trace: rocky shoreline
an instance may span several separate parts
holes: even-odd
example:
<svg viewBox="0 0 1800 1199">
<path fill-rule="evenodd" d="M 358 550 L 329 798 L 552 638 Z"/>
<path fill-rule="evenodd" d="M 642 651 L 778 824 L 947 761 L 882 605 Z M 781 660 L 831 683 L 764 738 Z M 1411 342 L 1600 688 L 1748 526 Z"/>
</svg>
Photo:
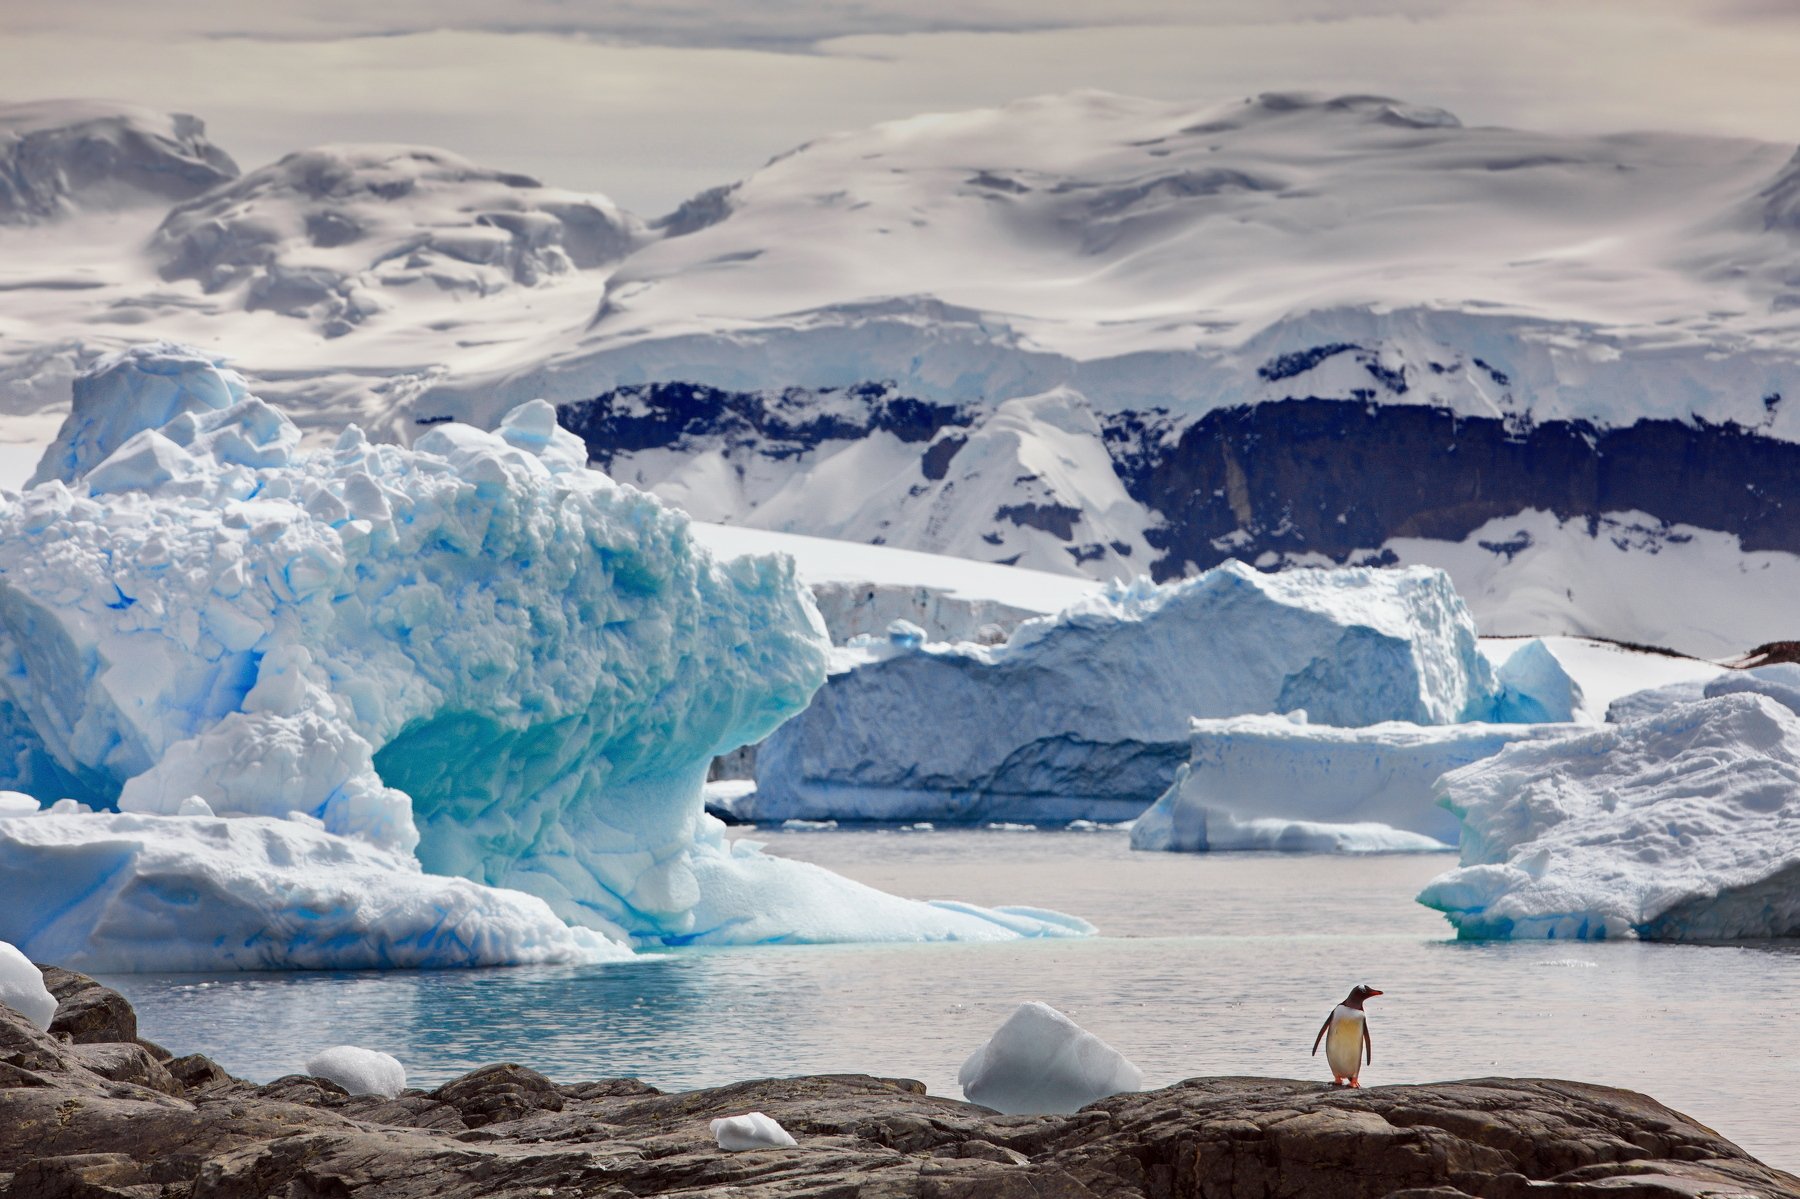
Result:
<svg viewBox="0 0 1800 1199">
<path fill-rule="evenodd" d="M 1743 1196 L 1800 1198 L 1800 1179 L 1759 1163 L 1714 1132 L 1638 1093 L 1567 1081 L 1495 1078 L 1339 1092 L 1312 1082 L 1242 1077 L 1192 1079 L 1157 1091 L 1116 1096 L 1068 1116 L 999 1116 L 981 1107 L 927 1095 L 918 1082 L 848 1075 L 762 1080 L 669 1095 L 629 1078 L 561 1086 L 519 1064 L 487 1065 L 431 1091 L 407 1090 L 397 1098 L 353 1097 L 325 1080 L 293 1075 L 262 1086 L 234 1078 L 202 1055 L 176 1056 L 137 1037 L 136 1016 L 124 998 L 80 974 L 47 968 L 45 981 L 60 1003 L 49 1035 L 0 1006 L 0 1199 L 188 1199 L 388 1197 L 499 1199 L 701 1195 L 953 1199 L 1051 1199 L 1257 1196 L 1457 1198 Z M 709 1119 L 764 1110 L 800 1139 L 798 1148 L 725 1153 L 714 1144 Z"/>
</svg>

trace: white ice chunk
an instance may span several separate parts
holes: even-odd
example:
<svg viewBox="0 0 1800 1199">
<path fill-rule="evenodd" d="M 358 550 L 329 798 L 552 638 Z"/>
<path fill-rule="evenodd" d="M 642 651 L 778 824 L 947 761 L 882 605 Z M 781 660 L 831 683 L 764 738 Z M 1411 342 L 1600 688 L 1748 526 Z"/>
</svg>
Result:
<svg viewBox="0 0 1800 1199">
<path fill-rule="evenodd" d="M 1024 622 L 1005 645 L 913 644 L 912 638 L 857 641 L 838 654 L 833 673 L 809 708 L 779 729 L 758 751 L 754 818 L 987 821 L 1133 818 L 1165 790 L 1187 752 L 1189 718 L 1303 710 L 1319 723 L 1356 727 L 1395 719 L 1427 724 L 1490 718 L 1503 698 L 1492 667 L 1478 649 L 1473 621 L 1444 574 L 1433 570 L 1305 570 L 1270 576 L 1233 562 L 1182 582 L 1111 587 L 1052 617 Z M 1560 673 L 1553 660 L 1525 682 L 1551 707 Z"/>
<path fill-rule="evenodd" d="M 1761 694 L 1775 700 L 1796 713 L 1800 713 L 1800 664 L 1780 663 L 1721 674 L 1706 684 L 1704 694 L 1708 698 L 1727 694 L 1746 693 Z"/>
<path fill-rule="evenodd" d="M 1502 691 L 1489 718 L 1498 722 L 1523 724 L 1573 721 L 1584 708 L 1583 690 L 1543 640 L 1534 639 L 1511 654 L 1496 673 Z"/>
<path fill-rule="evenodd" d="M 1263 851 L 1297 853 L 1340 853 L 1345 854 L 1446 852 L 1454 848 L 1441 840 L 1374 822 L 1350 822 L 1332 823 L 1265 817 L 1240 819 L 1223 813 L 1201 811 L 1205 824 L 1200 828 L 1201 844 L 1160 844 L 1161 836 L 1145 836 L 1143 844 L 1134 844 L 1134 849 L 1197 849 L 1203 847 L 1207 851 Z"/>
<path fill-rule="evenodd" d="M 1511 745 L 1495 757 L 1443 776 L 1438 786 L 1444 802 L 1462 821 L 1461 866 L 1431 881 L 1418 900 L 1445 913 L 1464 938 L 1527 938 L 1708 940 L 1800 936 L 1800 715 L 1762 694 L 1733 694 L 1669 708 L 1647 718 L 1555 741 Z"/>
<path fill-rule="evenodd" d="M 1296 722 L 1278 715 L 1193 721 L 1188 762 L 1179 771 L 1175 783 L 1132 825 L 1131 842 L 1135 849 L 1183 851 L 1274 849 L 1317 852 L 1422 851 L 1454 847 L 1458 834 L 1458 820 L 1438 804 L 1432 785 L 1442 773 L 1491 756 L 1512 742 L 1570 736 L 1592 726 L 1569 724 L 1494 724 L 1418 725 L 1393 721 L 1352 729 Z"/>
<path fill-rule="evenodd" d="M 1605 720 L 1609 723 L 1627 723 L 1652 716 L 1678 704 L 1691 703 L 1704 698 L 1709 679 L 1689 679 L 1631 692 L 1613 701 L 1607 708 Z"/>
<path fill-rule="evenodd" d="M 405 1067 L 394 1057 L 384 1052 L 349 1045 L 338 1045 L 323 1050 L 308 1059 L 304 1067 L 309 1075 L 325 1079 L 340 1086 L 351 1095 L 374 1095 L 390 1098 L 397 1097 L 406 1087 Z"/>
<path fill-rule="evenodd" d="M 765 1148 L 796 1147 L 797 1141 L 776 1120 L 759 1111 L 753 1111 L 742 1115 L 713 1119 L 709 1126 L 721 1150 L 741 1151 Z"/>
<path fill-rule="evenodd" d="M 554 474 L 586 468 L 588 458 L 586 446 L 582 439 L 557 425 L 555 408 L 545 400 L 537 399 L 521 405 L 507 414 L 496 431 L 508 444 L 538 456 Z"/>
<path fill-rule="evenodd" d="M 43 808 L 36 799 L 29 795 L 13 791 L 0 791 L 0 818 L 28 816 L 36 816 Z"/>
<path fill-rule="evenodd" d="M 254 817 L 218 818 L 101 813 L 0 821 L 0 932 L 36 959 L 90 972 L 457 967 L 613 960 L 630 956 L 623 944 L 586 928 L 570 928 L 535 896 L 422 873 L 412 858 L 298 822 Z"/>
<path fill-rule="evenodd" d="M 47 1031 L 58 1006 L 57 1001 L 44 985 L 42 974 L 34 964 L 13 944 L 0 940 L 0 1002 L 22 1015 L 41 1031 Z"/>
<path fill-rule="evenodd" d="M 183 414 L 227 408 L 247 396 L 245 379 L 205 352 L 166 342 L 131 347 L 101 360 L 93 369 L 74 380 L 72 409 L 51 446 L 46 450 L 29 484 L 34 486 L 52 479 L 74 482 L 141 431 L 158 429 Z"/>
<path fill-rule="evenodd" d="M 1021 1004 L 982 1047 L 966 1060 L 959 1073 L 959 1084 L 968 1100 L 1007 1114 L 1067 1113 L 1112 1094 L 1141 1089 L 1142 1071 L 1110 1046 L 1049 1005 L 1037 1001 Z"/>
</svg>

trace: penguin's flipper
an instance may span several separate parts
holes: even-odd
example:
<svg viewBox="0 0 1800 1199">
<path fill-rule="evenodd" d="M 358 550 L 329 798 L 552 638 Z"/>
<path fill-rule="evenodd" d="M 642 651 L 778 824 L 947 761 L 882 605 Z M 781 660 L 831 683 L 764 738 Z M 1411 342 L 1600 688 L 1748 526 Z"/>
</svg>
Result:
<svg viewBox="0 0 1800 1199">
<path fill-rule="evenodd" d="M 1324 1023 L 1321 1027 L 1312 1048 L 1312 1056 L 1316 1056 L 1317 1050 L 1324 1036 L 1331 1024 L 1335 1011 L 1332 1015 L 1328 1015 Z"/>
<path fill-rule="evenodd" d="M 1365 1019 L 1363 1023 L 1362 1032 L 1363 1040 L 1368 1064 L 1372 1064 L 1372 1038 L 1369 1029 L 1368 1021 Z"/>
</svg>

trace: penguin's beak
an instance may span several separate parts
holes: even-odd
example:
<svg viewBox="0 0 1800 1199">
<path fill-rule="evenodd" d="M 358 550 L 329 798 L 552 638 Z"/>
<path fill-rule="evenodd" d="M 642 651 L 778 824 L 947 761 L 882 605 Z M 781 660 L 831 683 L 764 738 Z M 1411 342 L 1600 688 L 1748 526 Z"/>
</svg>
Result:
<svg viewBox="0 0 1800 1199">
<path fill-rule="evenodd" d="M 1375 989 L 1370 989 L 1370 997 L 1384 995 L 1383 991 Z"/>
</svg>

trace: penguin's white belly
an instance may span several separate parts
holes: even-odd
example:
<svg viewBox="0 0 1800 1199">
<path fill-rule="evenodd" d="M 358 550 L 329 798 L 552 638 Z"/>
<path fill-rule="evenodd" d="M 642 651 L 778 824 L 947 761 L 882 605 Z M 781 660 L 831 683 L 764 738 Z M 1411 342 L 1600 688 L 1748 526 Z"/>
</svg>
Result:
<svg viewBox="0 0 1800 1199">
<path fill-rule="evenodd" d="M 1364 1013 L 1340 1006 L 1334 1012 L 1326 1037 L 1326 1056 L 1334 1077 L 1354 1078 L 1359 1074 L 1362 1056 Z"/>
</svg>

